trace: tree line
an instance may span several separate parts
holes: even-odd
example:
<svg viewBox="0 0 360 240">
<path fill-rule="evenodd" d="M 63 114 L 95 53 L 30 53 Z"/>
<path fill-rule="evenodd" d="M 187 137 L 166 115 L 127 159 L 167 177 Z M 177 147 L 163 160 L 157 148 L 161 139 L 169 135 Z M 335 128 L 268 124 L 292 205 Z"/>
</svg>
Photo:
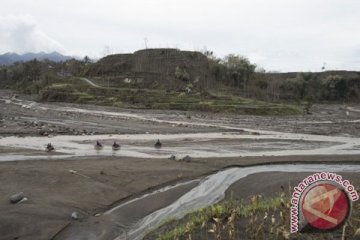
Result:
<svg viewBox="0 0 360 240">
<path fill-rule="evenodd" d="M 36 59 L 24 62 L 17 62 L 10 65 L 0 66 L 0 88 L 7 89 L 13 89 L 28 94 L 38 94 L 40 90 L 54 83 L 58 83 L 69 77 L 82 75 L 89 63 L 89 59 L 85 56 L 84 60 L 71 59 L 64 62 L 56 62 L 48 60 L 44 60 L 40 61 Z"/>
<path fill-rule="evenodd" d="M 214 56 L 212 51 L 205 51 L 204 54 L 208 57 L 210 69 L 214 77 L 216 82 L 226 85 L 233 88 L 244 96 L 269 101 L 294 101 L 298 102 L 303 101 L 312 102 L 335 101 L 356 101 L 360 100 L 360 72 L 334 71 L 313 73 L 311 72 L 287 73 L 278 73 L 266 72 L 263 68 L 259 68 L 256 64 L 250 62 L 246 57 L 233 54 L 228 55 L 221 59 Z"/>
<path fill-rule="evenodd" d="M 269 101 L 295 101 L 299 102 L 304 101 L 312 102 L 333 101 L 358 101 L 360 98 L 360 73 L 343 71 L 339 72 L 325 72 L 313 73 L 309 72 L 301 73 L 271 73 L 259 68 L 247 58 L 241 55 L 231 54 L 221 58 L 215 57 L 212 51 L 204 51 L 203 54 L 207 56 L 209 67 L 206 75 L 211 77 L 204 81 L 210 81 L 202 85 L 206 88 L 201 90 L 202 92 L 227 88 L 231 90 L 231 94 L 236 94 L 257 99 Z M 34 60 L 26 62 L 18 62 L 8 66 L 0 66 L 0 88 L 10 88 L 30 94 L 37 94 L 42 89 L 54 83 L 60 82 L 64 79 L 74 76 L 83 76 L 94 63 L 86 56 L 83 60 L 70 59 L 64 62 L 54 62 L 46 60 L 42 61 Z M 174 73 L 175 77 L 188 82 L 190 78 L 185 69 L 177 68 Z"/>
</svg>

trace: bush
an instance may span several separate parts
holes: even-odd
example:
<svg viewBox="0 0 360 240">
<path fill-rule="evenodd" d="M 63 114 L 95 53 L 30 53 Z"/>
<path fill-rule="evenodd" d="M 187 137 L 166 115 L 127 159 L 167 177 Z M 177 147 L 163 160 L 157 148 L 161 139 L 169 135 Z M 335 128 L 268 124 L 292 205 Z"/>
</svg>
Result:
<svg viewBox="0 0 360 240">
<path fill-rule="evenodd" d="M 175 72 L 175 77 L 180 80 L 184 81 L 188 81 L 190 80 L 190 76 L 185 69 L 181 69 L 181 68 L 177 66 Z"/>
</svg>

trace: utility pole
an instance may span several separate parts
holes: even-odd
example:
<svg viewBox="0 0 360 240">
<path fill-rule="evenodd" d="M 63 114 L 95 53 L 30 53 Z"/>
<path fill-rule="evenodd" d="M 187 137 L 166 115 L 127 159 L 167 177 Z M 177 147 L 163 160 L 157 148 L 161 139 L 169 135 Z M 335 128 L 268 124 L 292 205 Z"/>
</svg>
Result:
<svg viewBox="0 0 360 240">
<path fill-rule="evenodd" d="M 326 70 L 326 66 L 327 64 L 328 63 L 324 62 L 322 67 L 321 70 L 324 71 Z"/>
<path fill-rule="evenodd" d="M 145 49 L 149 48 L 148 47 L 147 45 L 148 41 L 148 40 L 145 36 L 144 41 Z"/>
</svg>

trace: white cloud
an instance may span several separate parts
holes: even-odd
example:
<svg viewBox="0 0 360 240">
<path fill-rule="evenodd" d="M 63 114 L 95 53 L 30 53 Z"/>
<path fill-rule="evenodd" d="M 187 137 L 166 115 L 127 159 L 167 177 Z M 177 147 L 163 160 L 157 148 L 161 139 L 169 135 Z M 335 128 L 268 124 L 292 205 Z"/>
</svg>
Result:
<svg viewBox="0 0 360 240">
<path fill-rule="evenodd" d="M 19 16 L 30 15 L 37 19 L 26 17 L 21 20 L 17 17 L 6 24 L 0 17 L 0 52 L 9 51 L 28 51 L 54 49 L 63 49 L 59 42 L 73 55 L 101 56 L 105 45 L 109 45 L 114 52 L 132 52 L 144 47 L 144 38 L 148 38 L 148 47 L 176 47 L 186 50 L 194 50 L 201 49 L 205 46 L 219 56 L 232 53 L 246 55 L 253 61 L 269 70 L 296 71 L 319 70 L 325 61 L 328 68 L 360 70 L 360 29 L 357 25 L 360 21 L 360 0 L 314 0 L 310 1 L 300 0 L 181 0 L 104 0 L 12 0 L 3 2 L 0 9 L 0 15 L 13 14 Z M 16 27 L 10 22 L 17 22 Z"/>
<path fill-rule="evenodd" d="M 34 18 L 28 15 L 23 16 L 8 16 L 0 17 L 0 52 L 14 52 L 18 53 L 35 52 L 45 51 L 46 52 L 58 51 L 64 53 L 66 52 L 64 47 L 59 43 L 55 40 L 50 37 L 43 31 L 39 27 L 37 23 Z"/>
</svg>

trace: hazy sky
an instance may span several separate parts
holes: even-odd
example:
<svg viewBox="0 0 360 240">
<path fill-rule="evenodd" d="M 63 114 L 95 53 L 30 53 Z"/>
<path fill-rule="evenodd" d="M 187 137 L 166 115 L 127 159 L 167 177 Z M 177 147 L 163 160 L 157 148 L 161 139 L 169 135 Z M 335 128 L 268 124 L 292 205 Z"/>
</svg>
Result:
<svg viewBox="0 0 360 240">
<path fill-rule="evenodd" d="M 19 0 L 11 0 L 0 3 L 0 53 L 9 52 L 20 52 L 57 51 L 70 55 L 101 57 L 107 52 L 114 53 L 132 52 L 145 47 L 145 41 L 149 48 L 174 47 L 186 50 L 200 50 L 206 48 L 213 51 L 219 57 L 232 53 L 243 55 L 268 70 L 291 71 L 319 71 L 325 61 L 328 69 L 337 69 L 360 70 L 360 0 L 183 0 Z"/>
</svg>

